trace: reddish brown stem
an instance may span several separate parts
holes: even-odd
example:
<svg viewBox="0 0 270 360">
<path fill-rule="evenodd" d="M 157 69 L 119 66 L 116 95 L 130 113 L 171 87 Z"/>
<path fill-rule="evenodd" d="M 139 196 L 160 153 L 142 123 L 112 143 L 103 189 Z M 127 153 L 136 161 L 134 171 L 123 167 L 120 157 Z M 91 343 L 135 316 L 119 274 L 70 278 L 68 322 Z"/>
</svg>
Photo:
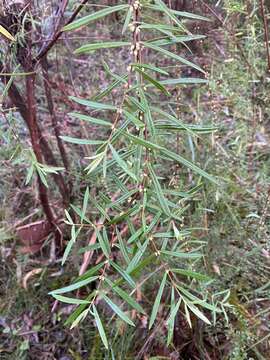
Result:
<svg viewBox="0 0 270 360">
<path fill-rule="evenodd" d="M 67 154 L 63 143 L 60 136 L 60 132 L 59 128 L 58 121 L 55 111 L 54 106 L 52 94 L 49 79 L 49 74 L 48 74 L 46 58 L 45 57 L 42 61 L 42 66 L 44 82 L 44 87 L 48 105 L 48 108 L 51 118 L 52 125 L 56 139 L 58 148 L 62 159 L 62 161 L 67 172 L 69 169 L 69 163 Z M 69 201 L 69 195 L 66 191 L 65 196 L 67 204 L 65 205 L 68 205 Z M 69 187 L 69 192 L 71 192 L 71 190 L 72 186 L 70 182 Z"/>
<path fill-rule="evenodd" d="M 30 136 L 33 150 L 35 155 L 38 162 L 42 164 L 43 162 L 43 158 L 39 140 L 39 131 L 36 122 L 36 109 L 34 99 L 34 92 L 35 75 L 30 76 L 26 77 L 27 102 L 27 106 L 29 111 L 29 118 L 28 116 Z M 54 223 L 54 216 L 49 203 L 47 191 L 46 186 L 42 182 L 38 175 L 39 198 L 45 214 L 48 220 L 53 227 Z"/>
<path fill-rule="evenodd" d="M 58 121 L 57 117 L 55 113 L 54 106 L 51 89 L 50 87 L 49 76 L 46 64 L 42 60 L 42 67 L 44 83 L 44 87 L 47 100 L 48 108 L 51 117 L 52 127 L 53 127 L 58 146 L 62 159 L 65 169 L 68 170 L 69 168 L 69 164 L 67 156 L 64 145 L 60 137 L 60 133 L 59 128 Z"/>
</svg>

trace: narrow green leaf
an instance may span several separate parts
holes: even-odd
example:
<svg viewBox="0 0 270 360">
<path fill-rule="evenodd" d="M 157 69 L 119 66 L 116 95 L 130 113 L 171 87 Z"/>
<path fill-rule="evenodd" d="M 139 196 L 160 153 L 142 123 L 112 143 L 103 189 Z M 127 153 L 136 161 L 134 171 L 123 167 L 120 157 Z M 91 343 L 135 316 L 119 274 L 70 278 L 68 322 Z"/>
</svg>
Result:
<svg viewBox="0 0 270 360">
<path fill-rule="evenodd" d="M 156 194 L 161 207 L 164 212 L 167 216 L 170 216 L 170 210 L 166 199 L 164 195 L 161 187 L 158 180 L 156 175 L 150 163 L 148 163 L 148 168 L 151 179 L 152 179 L 155 190 L 155 194 Z"/>
<path fill-rule="evenodd" d="M 99 125 L 111 127 L 112 125 L 111 123 L 105 120 L 96 118 L 86 115 L 85 115 L 78 113 L 69 113 L 69 117 L 70 116 L 80 119 L 79 120 L 85 121 Z"/>
<path fill-rule="evenodd" d="M 162 150 L 163 154 L 172 159 L 184 165 L 189 168 L 196 173 L 204 177 L 212 182 L 216 184 L 218 184 L 217 180 L 206 172 L 197 166 L 181 156 L 170 151 L 164 148 Z"/>
<path fill-rule="evenodd" d="M 138 312 L 146 314 L 145 313 L 145 312 L 141 306 L 141 305 L 136 302 L 129 294 L 113 283 L 107 278 L 105 280 L 116 294 L 117 294 L 132 307 L 138 311 Z"/>
<path fill-rule="evenodd" d="M 197 136 L 195 132 L 193 132 L 191 126 L 189 125 L 187 125 L 182 122 L 176 117 L 166 112 L 161 109 L 156 107 L 152 107 L 152 110 L 156 112 L 160 115 L 164 116 L 166 121 L 165 126 L 166 128 L 167 122 L 167 121 L 171 122 L 174 127 L 181 128 L 181 127 L 188 132 L 195 136 Z M 170 130 L 171 130 L 170 126 L 171 124 L 168 124 Z M 157 128 L 159 125 L 159 123 L 157 123 Z"/>
<path fill-rule="evenodd" d="M 149 325 L 149 329 L 151 329 L 152 325 L 153 325 L 155 320 L 157 316 L 158 311 L 160 304 L 162 295 L 165 287 L 167 275 L 167 273 L 166 271 L 161 282 L 156 298 L 153 306 L 152 311 L 150 318 Z"/>
<path fill-rule="evenodd" d="M 134 256 L 130 262 L 126 270 L 129 274 L 136 274 L 137 270 L 138 272 L 140 268 L 140 266 L 139 262 L 142 257 L 146 251 L 147 248 L 149 243 L 149 239 L 146 239 L 146 240 L 143 245 L 139 248 Z M 153 261 L 153 259 L 155 256 L 153 253 L 153 257 L 151 257 L 150 261 Z"/>
<path fill-rule="evenodd" d="M 195 306 L 189 302 L 186 302 L 187 307 L 200 319 L 206 323 L 206 324 L 211 325 L 211 323 L 203 313 Z"/>
<path fill-rule="evenodd" d="M 135 126 L 139 128 L 143 128 L 144 127 L 144 123 L 138 119 L 135 115 L 124 109 L 123 112 L 126 117 L 132 122 L 133 122 Z"/>
<path fill-rule="evenodd" d="M 134 107 L 134 109 L 139 110 L 144 113 L 146 110 L 143 105 L 139 100 L 132 96 L 128 96 L 127 100 L 126 98 L 127 104 L 128 102 L 131 107 Z"/>
<path fill-rule="evenodd" d="M 149 82 L 155 87 L 166 95 L 170 95 L 166 88 L 160 83 L 160 82 L 153 78 L 148 74 L 144 71 L 139 68 L 136 68 L 135 66 L 135 70 L 141 74 L 143 78 Z"/>
<path fill-rule="evenodd" d="M 111 225 L 119 223 L 125 220 L 130 216 L 133 216 L 140 211 L 140 205 L 138 204 L 134 204 L 136 205 L 132 208 L 130 208 L 125 212 L 119 215 L 117 215 L 111 220 L 110 220 L 108 224 Z"/>
<path fill-rule="evenodd" d="M 73 221 L 70 215 L 66 209 L 65 210 L 65 214 L 70 225 L 73 225 Z"/>
<path fill-rule="evenodd" d="M 104 141 L 100 140 L 83 139 L 75 138 L 67 136 L 60 136 L 60 138 L 66 142 L 67 142 L 80 145 L 100 145 L 104 143 Z"/>
<path fill-rule="evenodd" d="M 81 217 L 81 222 L 82 222 L 85 216 L 88 204 L 89 198 L 89 187 L 87 187 L 85 191 L 83 202 L 83 205 Z"/>
<path fill-rule="evenodd" d="M 178 285 L 177 284 L 177 288 L 181 291 L 180 292 L 186 296 L 185 301 L 187 302 L 191 300 L 192 304 L 195 305 L 199 305 L 211 311 L 220 312 L 220 308 L 219 310 L 215 305 L 210 304 L 205 301 L 201 299 L 200 299 L 192 294 L 184 288 Z"/>
<path fill-rule="evenodd" d="M 130 325 L 135 327 L 135 325 L 131 319 L 114 303 L 104 294 L 103 293 L 102 297 L 114 312 L 124 321 Z"/>
<path fill-rule="evenodd" d="M 189 35 L 187 36 L 174 36 L 174 37 L 170 39 L 166 38 L 165 39 L 161 39 L 150 41 L 151 44 L 158 46 L 163 46 L 172 45 L 180 43 L 185 45 L 186 47 L 185 43 L 191 41 L 203 39 L 206 37 L 202 35 Z"/>
<path fill-rule="evenodd" d="M 77 280 L 78 281 L 86 279 L 92 276 L 93 275 L 105 265 L 106 261 L 104 261 L 92 267 L 83 274 L 78 277 Z"/>
<path fill-rule="evenodd" d="M 178 16 L 192 19 L 197 20 L 208 21 L 212 21 L 207 18 L 200 15 L 199 15 L 192 13 L 181 11 L 174 10 L 170 9 L 170 10 L 174 15 Z M 147 7 L 152 9 L 154 10 L 161 11 L 163 10 L 159 7 L 161 6 L 153 5 L 147 5 Z"/>
<path fill-rule="evenodd" d="M 148 64 L 142 64 L 136 63 L 132 63 L 131 66 L 142 70 L 145 69 L 151 70 L 151 71 L 159 73 L 164 75 L 169 76 L 169 73 L 166 71 L 158 67 Z"/>
<path fill-rule="evenodd" d="M 27 175 L 25 182 L 25 183 L 27 186 L 30 182 L 33 176 L 34 171 L 34 167 L 32 163 L 28 170 Z"/>
<path fill-rule="evenodd" d="M 110 104 L 106 104 L 97 102 L 84 99 L 75 97 L 73 96 L 68 97 L 73 101 L 81 105 L 85 105 L 84 106 L 99 110 L 117 110 L 117 107 Z"/>
<path fill-rule="evenodd" d="M 74 242 L 71 238 L 71 240 L 69 240 L 66 246 L 62 259 L 61 265 L 63 266 L 65 263 L 72 248 L 74 244 Z"/>
<path fill-rule="evenodd" d="M 70 292 L 74 290 L 78 289 L 98 279 L 98 276 L 92 276 L 94 277 L 89 277 L 89 278 L 75 283 L 65 287 L 49 292 L 50 295 L 56 295 L 65 293 Z"/>
<path fill-rule="evenodd" d="M 161 211 L 158 211 L 155 215 L 151 222 L 144 233 L 144 235 L 146 235 L 151 232 L 154 228 L 155 226 L 158 222 L 161 217 L 162 213 Z"/>
<path fill-rule="evenodd" d="M 39 167 L 39 164 L 35 164 L 35 168 L 40 179 L 43 184 L 44 185 L 48 188 L 49 187 L 44 173 L 42 170 L 43 169 Z"/>
<path fill-rule="evenodd" d="M 93 100 L 96 101 L 100 100 L 106 96 L 107 96 L 117 87 L 121 84 L 126 82 L 128 78 L 128 75 L 125 75 L 117 78 L 115 81 L 110 84 L 103 90 L 98 94 L 93 97 Z"/>
<path fill-rule="evenodd" d="M 171 270 L 172 272 L 196 279 L 202 281 L 209 281 L 212 279 L 209 276 L 196 272 L 188 270 L 173 268 Z"/>
<path fill-rule="evenodd" d="M 114 79 L 119 81 L 123 84 L 126 84 L 127 83 L 128 75 L 119 76 L 119 75 L 113 72 L 108 64 L 103 60 L 103 65 L 106 73 L 109 75 Z"/>
<path fill-rule="evenodd" d="M 137 144 L 144 146 L 146 148 L 156 150 L 160 150 L 164 149 L 162 147 L 158 145 L 143 139 L 133 135 L 129 133 L 124 133 L 126 137 L 127 137 L 132 141 Z"/>
<path fill-rule="evenodd" d="M 55 299 L 64 303 L 71 304 L 79 305 L 82 304 L 89 304 L 90 302 L 91 301 L 84 300 L 73 298 L 71 298 L 59 295 L 53 294 L 52 295 Z"/>
<path fill-rule="evenodd" d="M 74 51 L 74 54 L 80 54 L 91 53 L 97 50 L 102 49 L 106 49 L 113 48 L 117 47 L 130 46 L 130 43 L 128 42 L 119 41 L 117 42 L 107 42 L 88 44 L 84 45 Z"/>
<path fill-rule="evenodd" d="M 189 77 L 191 78 L 184 78 L 172 79 L 168 79 L 160 81 L 160 84 L 167 85 L 177 85 L 194 84 L 207 84 L 209 81 L 207 79 L 197 78 L 193 78 Z"/>
<path fill-rule="evenodd" d="M 138 229 L 134 234 L 130 235 L 132 236 L 128 239 L 128 242 L 127 240 L 128 244 L 130 244 L 134 242 L 136 240 L 142 235 L 144 231 L 143 232 L 143 228 Z"/>
<path fill-rule="evenodd" d="M 205 71 L 203 70 L 198 66 L 191 62 L 176 54 L 162 48 L 151 43 L 146 42 L 142 42 L 142 44 L 146 47 L 158 52 L 162 53 L 164 55 L 174 59 L 180 62 L 197 70 L 203 73 L 205 73 Z"/>
<path fill-rule="evenodd" d="M 115 207 L 119 208 L 119 206 L 117 205 L 121 204 L 130 198 L 134 195 L 139 191 L 137 187 L 136 189 L 134 189 L 125 193 L 117 199 L 116 199 L 112 201 L 105 206 L 108 208 Z"/>
<path fill-rule="evenodd" d="M 70 330 L 71 329 L 72 329 L 76 327 L 79 323 L 85 319 L 89 312 L 89 308 L 88 308 L 84 310 L 75 318 L 75 319 L 72 323 Z M 80 305 L 83 306 L 83 305 L 84 304 Z"/>
<path fill-rule="evenodd" d="M 119 245 L 120 250 L 123 257 L 127 265 L 128 263 L 129 265 L 130 260 L 127 247 L 125 242 L 122 238 L 121 234 L 116 226 L 116 232 Z"/>
<path fill-rule="evenodd" d="M 200 15 L 188 12 L 173 10 L 173 13 L 178 16 L 196 20 L 205 21 L 211 22 L 211 19 L 205 17 Z"/>
<path fill-rule="evenodd" d="M 113 158 L 115 159 L 117 163 L 125 173 L 133 179 L 133 180 L 138 181 L 137 177 L 135 175 L 128 167 L 128 166 L 123 159 L 119 156 L 117 152 L 110 143 L 109 146 L 111 150 Z"/>
<path fill-rule="evenodd" d="M 174 257 L 176 257 L 186 259 L 194 259 L 202 257 L 202 254 L 189 252 L 190 253 L 172 251 L 162 250 L 161 253 L 167 256 Z"/>
<path fill-rule="evenodd" d="M 70 204 L 70 206 L 79 217 L 82 218 L 81 223 L 82 221 L 82 220 L 86 222 L 88 224 L 92 225 L 92 222 L 86 217 L 87 216 L 83 214 L 81 209 L 78 207 L 72 204 Z"/>
<path fill-rule="evenodd" d="M 135 150 L 133 149 L 129 150 L 126 148 L 124 148 L 123 151 L 124 152 L 118 155 L 124 160 L 128 159 L 130 157 L 134 154 Z M 117 164 L 115 160 L 116 159 L 112 159 L 108 161 L 107 162 L 107 172 L 108 170 L 108 169 L 115 168 L 113 167 Z M 102 172 L 102 168 L 100 167 L 99 167 L 95 169 L 95 172 L 93 169 L 93 176 L 95 173 L 95 175 Z"/>
<path fill-rule="evenodd" d="M 93 311 L 93 313 L 98 330 L 102 341 L 106 349 L 110 348 L 109 347 L 108 342 L 104 328 L 98 313 L 96 308 L 94 304 L 92 305 Z"/>
<path fill-rule="evenodd" d="M 90 23 L 106 16 L 114 12 L 120 11 L 125 9 L 130 5 L 124 4 L 123 5 L 111 6 L 107 8 L 103 9 L 79 19 L 74 21 L 71 23 L 63 27 L 62 31 L 68 31 L 77 29 Z"/>
<path fill-rule="evenodd" d="M 155 126 L 156 126 L 156 129 L 166 130 L 173 131 L 187 131 L 193 135 L 195 135 L 198 133 L 203 134 L 207 134 L 212 133 L 218 129 L 217 127 L 213 127 L 209 126 L 210 127 L 203 126 L 199 126 L 187 124 L 182 124 L 176 125 L 158 122 L 157 122 Z"/>
<path fill-rule="evenodd" d="M 98 228 L 95 229 L 97 236 L 98 240 L 102 250 L 103 254 L 109 259 L 110 255 L 110 245 L 107 240 L 106 237 L 102 236 Z"/>
<path fill-rule="evenodd" d="M 127 282 L 131 287 L 135 288 L 136 286 L 135 282 L 134 281 L 128 273 L 118 265 L 115 262 L 111 261 L 110 261 L 110 265 L 119 272 L 119 273 Z"/>
<path fill-rule="evenodd" d="M 175 320 L 175 318 L 178 312 L 181 302 L 181 298 L 180 298 L 177 303 L 176 305 L 172 306 L 169 318 L 167 322 L 168 330 L 167 342 L 167 346 L 171 343 L 173 335 Z"/>
<path fill-rule="evenodd" d="M 130 5 L 127 11 L 127 13 L 125 19 L 124 26 L 123 24 L 122 34 L 124 34 L 128 27 L 132 18 L 132 15 L 133 7 Z"/>
<path fill-rule="evenodd" d="M 166 5 L 162 0 L 155 0 L 155 3 L 160 7 L 161 11 L 165 13 L 172 21 L 182 29 L 185 30 L 185 28 L 182 24 L 173 13 Z"/>
<path fill-rule="evenodd" d="M 85 168 L 85 172 L 86 170 L 88 175 L 95 170 L 98 165 L 100 164 L 103 159 L 105 155 L 105 152 L 103 152 L 101 153 L 96 155 L 94 160 Z"/>
<path fill-rule="evenodd" d="M 75 308 L 75 309 L 69 316 L 65 322 L 65 326 L 72 324 L 77 318 L 84 310 L 87 307 L 87 311 L 89 311 L 89 307 L 88 306 L 90 304 L 80 304 L 80 305 Z M 85 300 L 87 301 L 91 301 L 91 300 L 95 295 L 95 291 L 94 291 L 88 295 Z"/>
</svg>

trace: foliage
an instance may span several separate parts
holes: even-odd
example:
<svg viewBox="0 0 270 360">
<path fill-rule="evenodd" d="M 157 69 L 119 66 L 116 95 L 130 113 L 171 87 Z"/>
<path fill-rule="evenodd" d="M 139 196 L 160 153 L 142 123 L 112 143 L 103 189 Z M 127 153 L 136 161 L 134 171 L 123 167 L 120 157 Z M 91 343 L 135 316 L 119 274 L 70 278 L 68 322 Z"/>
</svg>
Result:
<svg viewBox="0 0 270 360">
<path fill-rule="evenodd" d="M 162 297 L 167 308 L 164 316 L 168 329 L 168 346 L 172 340 L 175 318 L 180 308 L 184 311 L 188 323 L 192 326 L 191 312 L 207 324 L 211 324 L 200 308 L 204 308 L 214 312 L 219 312 L 218 308 L 209 302 L 207 291 L 201 296 L 196 293 L 196 281 L 211 281 L 207 277 L 194 271 L 194 264 L 202 258 L 203 242 L 188 239 L 193 229 L 182 229 L 183 217 L 192 197 L 200 186 L 204 178 L 215 183 L 215 178 L 196 165 L 167 147 L 166 138 L 176 141 L 178 132 L 185 131 L 193 136 L 214 130 L 211 126 L 203 127 L 184 124 L 170 109 L 170 85 L 184 82 L 183 78 L 177 79 L 158 75 L 168 74 L 165 70 L 148 62 L 146 53 L 147 49 L 157 52 L 182 64 L 187 65 L 204 74 L 200 67 L 168 50 L 168 46 L 196 39 L 199 36 L 185 35 L 189 33 L 177 16 L 177 12 L 171 10 L 160 0 L 154 6 L 136 1 L 131 5 L 119 5 L 96 12 L 75 21 L 64 28 L 65 31 L 72 31 L 115 11 L 126 10 L 123 32 L 130 30 L 131 41 L 104 42 L 82 45 L 74 54 L 87 54 L 106 48 L 129 46 L 131 55 L 130 63 L 127 68 L 127 73 L 116 77 L 118 90 L 117 103 L 111 103 L 110 93 L 114 87 L 112 82 L 99 98 L 99 102 L 75 97 L 70 98 L 88 110 L 91 116 L 76 113 L 75 117 L 85 121 L 94 121 L 97 125 L 108 127 L 108 119 L 112 119 L 106 139 L 81 139 L 62 136 L 63 140 L 79 145 L 90 144 L 96 147 L 96 152 L 89 158 L 91 162 L 85 168 L 86 180 L 89 184 L 85 192 L 82 208 L 72 206 L 80 219 L 79 224 L 74 222 L 68 212 L 66 223 L 71 226 L 71 238 L 65 251 L 64 263 L 84 227 L 93 229 L 97 242 L 93 248 L 88 247 L 87 251 L 101 252 L 94 267 L 81 276 L 72 285 L 50 292 L 56 299 L 65 302 L 78 304 L 77 308 L 67 321 L 73 327 L 90 315 L 94 318 L 105 348 L 109 349 L 109 343 L 106 335 L 107 327 L 103 325 L 97 308 L 100 303 L 108 305 L 112 313 L 131 326 L 135 326 L 129 315 L 132 309 L 143 315 L 150 311 L 141 307 L 137 301 L 145 297 L 143 283 L 158 272 L 159 277 L 155 280 L 159 283 L 150 313 L 149 330 L 153 327 L 159 311 Z M 177 183 L 172 187 L 159 175 L 161 167 L 168 163 L 172 164 L 166 166 L 169 171 L 179 164 L 182 172 L 185 167 L 197 174 L 199 178 L 193 180 L 193 190 L 189 188 L 189 194 L 184 194 Z M 83 300 L 58 296 L 78 289 L 94 281 L 95 289 L 86 296 Z M 89 189 L 102 178 L 106 185 L 97 196 L 91 198 Z M 147 23 L 149 14 L 155 10 L 162 14 L 151 30 L 151 24 Z M 96 222 L 88 212 L 88 205 L 95 209 Z M 192 78 L 192 83 L 201 83 L 204 78 Z M 98 112 L 103 114 L 103 119 L 91 117 Z"/>
</svg>

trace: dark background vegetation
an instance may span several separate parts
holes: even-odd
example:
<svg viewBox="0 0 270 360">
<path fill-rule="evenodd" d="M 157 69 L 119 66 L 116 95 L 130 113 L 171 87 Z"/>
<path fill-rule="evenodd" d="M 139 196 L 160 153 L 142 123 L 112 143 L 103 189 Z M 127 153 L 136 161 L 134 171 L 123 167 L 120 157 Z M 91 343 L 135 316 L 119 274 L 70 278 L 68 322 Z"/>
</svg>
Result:
<svg viewBox="0 0 270 360">
<path fill-rule="evenodd" d="M 185 218 L 185 226 L 202 228 L 196 234 L 196 238 L 206 242 L 204 265 L 200 271 L 215 277 L 211 290 L 216 296 L 221 291 L 230 290 L 230 307 L 226 316 L 218 316 L 215 326 L 205 325 L 198 319 L 191 330 L 182 316 L 178 317 L 172 346 L 166 347 L 164 323 L 160 322 L 148 333 L 142 324 L 134 330 L 120 324 L 112 325 L 111 334 L 115 359 L 186 359 L 215 360 L 270 359 L 270 281 L 269 210 L 270 206 L 269 155 L 270 146 L 269 127 L 269 102 L 270 76 L 265 37 L 269 27 L 270 1 L 239 0 L 203 1 L 176 0 L 166 4 L 175 9 L 192 12 L 210 18 L 209 22 L 188 22 L 190 32 L 206 35 L 206 40 L 191 43 L 191 51 L 186 50 L 185 56 L 208 71 L 208 85 L 184 86 L 173 89 L 181 118 L 187 123 L 214 124 L 219 130 L 196 145 L 200 150 L 198 159 L 210 173 L 224 180 L 221 188 L 205 183 Z M 0 359 L 52 359 L 71 360 L 107 358 L 96 330 L 90 321 L 83 322 L 80 327 L 71 330 L 62 325 L 70 310 L 70 306 L 61 306 L 52 312 L 53 300 L 47 292 L 68 282 L 80 268 L 82 255 L 74 251 L 64 271 L 61 269 L 59 248 L 65 245 L 69 235 L 64 228 L 54 228 L 56 220 L 64 215 L 60 212 L 70 201 L 80 203 L 83 197 L 84 179 L 82 170 L 83 158 L 91 153 L 91 148 L 63 144 L 58 135 L 83 136 L 88 133 L 96 134 L 100 130 L 91 125 L 79 124 L 67 114 L 81 108 L 69 100 L 69 96 L 91 97 L 110 84 L 102 61 L 107 63 L 112 71 L 120 74 L 124 72 L 128 63 L 128 53 L 110 49 L 84 57 L 75 56 L 72 51 L 86 40 L 122 39 L 121 15 L 112 15 L 96 24 L 72 33 L 64 33 L 56 40 L 57 31 L 76 10 L 79 2 L 69 0 L 62 17 L 57 1 L 33 1 L 36 35 L 33 39 L 20 39 L 15 48 L 1 39 L 0 73 L 11 73 L 19 63 L 19 72 L 31 72 L 36 69 L 35 82 L 31 82 L 32 76 L 16 76 L 7 88 L 10 75 L 1 75 L 3 99 L 0 116 L 0 202 L 0 248 L 1 252 L 0 273 Z M 65 174 L 51 176 L 49 190 L 38 180 L 26 186 L 25 180 L 29 164 L 20 153 L 31 145 L 38 161 L 65 168 Z M 19 30 L 22 8 L 20 3 L 4 11 L 5 0 L 0 11 L 0 23 L 15 35 Z M 182 137 L 179 151 L 192 157 L 194 145 L 189 137 Z M 36 229 L 37 237 L 29 243 L 29 227 L 18 232 L 21 227 L 39 220 L 44 222 Z M 179 69 L 181 76 L 198 76 L 189 69 Z M 94 5 L 86 3 L 79 16 L 87 14 Z M 118 1 L 103 1 L 100 5 L 115 5 Z M 170 178 L 171 174 L 164 167 L 164 176 Z M 82 238 L 79 245 L 84 246 L 86 239 Z M 103 185 L 96 184 L 95 192 Z M 157 58 L 150 59 L 156 64 Z M 182 181 L 179 173 L 177 180 Z"/>
</svg>

